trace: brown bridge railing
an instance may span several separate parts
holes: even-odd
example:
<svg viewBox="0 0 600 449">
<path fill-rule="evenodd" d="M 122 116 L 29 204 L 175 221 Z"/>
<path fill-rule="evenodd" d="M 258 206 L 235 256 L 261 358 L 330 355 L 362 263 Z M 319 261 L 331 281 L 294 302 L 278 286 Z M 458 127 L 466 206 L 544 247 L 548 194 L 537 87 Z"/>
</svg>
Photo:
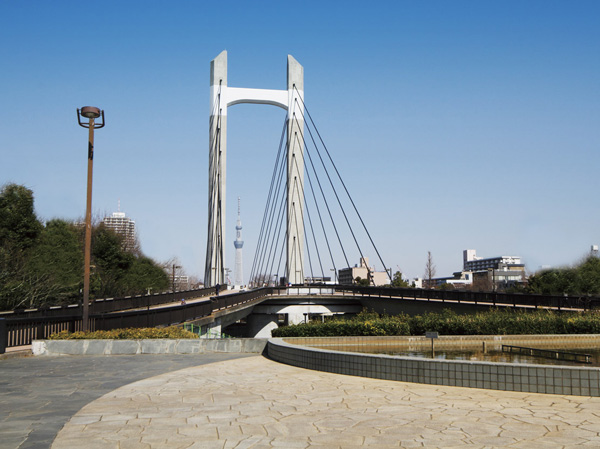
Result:
<svg viewBox="0 0 600 449">
<path fill-rule="evenodd" d="M 97 313 L 95 307 L 89 317 L 89 330 L 107 330 L 121 328 L 132 328 L 166 326 L 191 321 L 210 316 L 215 312 L 242 305 L 273 294 L 280 289 L 269 287 L 265 288 L 221 296 L 214 296 L 202 301 L 186 304 L 181 304 L 157 308 L 152 308 L 145 302 L 136 306 L 136 310 L 121 311 L 104 313 Z M 81 311 L 78 315 L 54 316 L 28 316 L 0 318 L 0 354 L 5 352 L 5 347 L 10 347 L 30 345 L 33 340 L 40 339 L 47 339 L 50 335 L 65 330 L 72 332 L 83 330 Z M 176 292 L 176 300 L 181 300 L 183 292 Z M 189 296 L 188 299 L 198 296 Z"/>
<path fill-rule="evenodd" d="M 210 316 L 216 312 L 271 296 L 285 294 L 287 289 L 283 287 L 267 287 L 244 292 L 220 296 L 212 296 L 204 301 L 156 308 L 150 306 L 173 302 L 173 292 L 168 293 L 94 302 L 91 311 L 89 328 L 93 330 L 105 330 L 130 327 L 134 328 L 163 326 L 191 321 Z M 516 307 L 590 310 L 600 308 L 600 298 L 590 297 L 557 296 L 480 292 L 449 291 L 405 288 L 365 287 L 342 285 L 322 285 L 314 286 L 332 288 L 339 292 L 369 297 L 403 300 L 420 300 Z M 6 347 L 30 345 L 33 340 L 48 338 L 51 334 L 64 330 L 77 331 L 82 329 L 81 310 L 78 306 L 59 309 L 70 313 L 55 316 L 55 309 L 39 310 L 24 315 L 17 313 L 0 315 L 0 353 L 4 352 Z M 197 298 L 200 291 L 214 293 L 214 288 L 175 293 L 175 300 Z M 137 310 L 123 310 L 118 307 Z"/>
<path fill-rule="evenodd" d="M 144 295 L 128 296 L 116 298 L 106 298 L 93 300 L 90 304 L 90 313 L 105 313 L 149 307 L 179 301 L 182 299 L 188 300 L 213 295 L 215 294 L 215 287 L 181 291 L 172 292 L 172 291 Z M 17 309 L 13 311 L 4 312 L 0 312 L 0 317 L 7 318 L 27 317 L 74 316 L 82 316 L 82 308 L 81 304 L 70 304 L 72 305 L 57 306 L 35 309 Z"/>
<path fill-rule="evenodd" d="M 502 306 L 542 308 L 550 308 L 558 310 L 568 309 L 587 310 L 600 308 L 600 298 L 587 296 L 542 295 L 536 294 L 512 293 L 485 292 L 406 288 L 370 287 L 343 285 L 336 285 L 336 291 L 350 293 L 370 297 L 385 297 L 389 298 L 436 301 Z"/>
</svg>

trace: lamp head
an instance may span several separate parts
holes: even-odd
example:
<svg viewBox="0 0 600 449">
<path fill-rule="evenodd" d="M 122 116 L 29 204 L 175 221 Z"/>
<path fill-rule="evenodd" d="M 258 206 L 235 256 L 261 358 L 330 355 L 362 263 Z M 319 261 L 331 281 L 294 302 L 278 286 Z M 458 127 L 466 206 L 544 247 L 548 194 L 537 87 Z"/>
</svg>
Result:
<svg viewBox="0 0 600 449">
<path fill-rule="evenodd" d="M 100 117 L 101 113 L 100 109 L 96 107 L 86 106 L 81 108 L 81 115 L 89 119 L 95 119 L 99 117 Z"/>
</svg>

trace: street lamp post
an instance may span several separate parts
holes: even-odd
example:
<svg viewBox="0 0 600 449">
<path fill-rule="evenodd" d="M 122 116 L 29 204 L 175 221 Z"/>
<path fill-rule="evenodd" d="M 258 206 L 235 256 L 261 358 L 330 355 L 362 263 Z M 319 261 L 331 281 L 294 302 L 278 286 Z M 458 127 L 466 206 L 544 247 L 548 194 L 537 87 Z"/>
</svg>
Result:
<svg viewBox="0 0 600 449">
<path fill-rule="evenodd" d="M 83 306 L 82 327 L 84 331 L 89 330 L 89 294 L 90 272 L 91 234 L 92 186 L 94 145 L 94 130 L 105 126 L 104 111 L 99 108 L 88 106 L 77 109 L 78 124 L 81 126 L 89 129 L 88 150 L 87 192 L 86 208 L 84 261 L 84 277 L 83 300 Z M 102 122 L 97 125 L 94 120 L 98 118 L 102 115 Z M 87 123 L 81 121 L 81 116 L 88 119 Z"/>
<path fill-rule="evenodd" d="M 230 275 L 231 269 L 227 268 L 222 269 L 224 270 L 226 283 L 229 287 L 231 283 L 230 279 Z"/>
<path fill-rule="evenodd" d="M 173 297 L 173 301 L 175 301 L 175 285 L 176 287 L 175 280 L 175 275 L 176 269 L 178 269 L 182 267 L 175 264 L 173 264 L 172 267 L 172 287 Z"/>
</svg>

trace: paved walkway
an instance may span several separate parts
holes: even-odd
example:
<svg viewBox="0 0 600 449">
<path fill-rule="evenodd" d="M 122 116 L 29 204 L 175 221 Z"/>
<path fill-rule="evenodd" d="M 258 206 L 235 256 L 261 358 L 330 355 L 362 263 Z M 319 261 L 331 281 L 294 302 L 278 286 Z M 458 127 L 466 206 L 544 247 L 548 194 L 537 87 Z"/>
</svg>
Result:
<svg viewBox="0 0 600 449">
<path fill-rule="evenodd" d="M 349 449 L 363 447 L 382 448 L 415 447 L 438 448 L 567 448 L 600 447 L 600 398 L 534 394 L 413 384 L 338 375 L 301 369 L 277 363 L 260 356 L 246 358 L 193 367 L 143 380 L 119 388 L 90 403 L 77 412 L 59 433 L 53 444 L 52 449 L 79 448 L 93 449 L 100 448 L 187 448 L 296 448 L 319 447 Z"/>
<path fill-rule="evenodd" d="M 247 354 L 200 354 L 192 355 L 84 356 L 6 358 L 0 361 L 0 449 L 48 449 L 59 431 L 69 419 L 88 403 L 124 385 L 143 379 L 193 366 L 248 356 Z M 76 449 L 87 447 L 83 445 Z"/>
</svg>

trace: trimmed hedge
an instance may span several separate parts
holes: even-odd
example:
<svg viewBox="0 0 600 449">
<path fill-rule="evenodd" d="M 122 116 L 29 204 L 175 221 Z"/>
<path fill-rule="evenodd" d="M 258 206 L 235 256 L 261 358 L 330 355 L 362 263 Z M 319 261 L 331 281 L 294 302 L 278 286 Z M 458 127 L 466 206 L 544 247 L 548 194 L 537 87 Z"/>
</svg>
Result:
<svg viewBox="0 0 600 449">
<path fill-rule="evenodd" d="M 176 326 L 171 326 L 164 328 L 134 328 L 116 329 L 104 331 L 91 331 L 83 332 L 81 331 L 72 333 L 68 331 L 63 331 L 53 334 L 48 338 L 51 340 L 71 340 L 94 339 L 134 340 L 143 339 L 196 339 L 200 337 L 196 334 Z"/>
<path fill-rule="evenodd" d="M 316 337 L 339 336 L 376 336 L 397 335 L 401 336 L 410 335 L 409 324 L 404 320 L 404 316 L 399 316 L 379 315 L 376 313 L 363 311 L 358 315 L 349 319 L 335 319 L 329 320 L 323 323 L 314 321 L 304 324 L 293 325 L 279 328 L 272 331 L 272 337 Z"/>
<path fill-rule="evenodd" d="M 413 317 L 403 314 L 394 316 L 382 315 L 372 312 L 363 312 L 350 319 L 338 318 L 327 321 L 325 323 L 313 322 L 279 328 L 272 331 L 273 337 L 363 336 L 370 335 L 394 336 L 411 335 L 423 335 L 428 331 L 436 331 L 443 335 L 521 335 L 544 334 L 600 334 L 600 311 L 584 312 L 555 312 L 550 310 L 520 311 L 494 309 L 489 311 L 468 315 L 459 315 L 449 309 L 439 313 L 427 313 Z"/>
</svg>

